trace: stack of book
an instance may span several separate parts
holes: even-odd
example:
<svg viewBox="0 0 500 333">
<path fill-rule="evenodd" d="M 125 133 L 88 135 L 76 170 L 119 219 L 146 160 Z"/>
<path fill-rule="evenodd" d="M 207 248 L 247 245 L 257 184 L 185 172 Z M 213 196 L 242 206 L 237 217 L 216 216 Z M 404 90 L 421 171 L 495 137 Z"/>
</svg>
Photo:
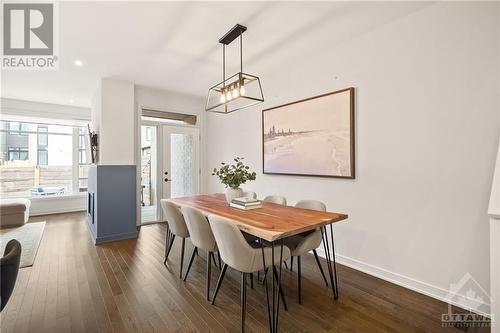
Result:
<svg viewBox="0 0 500 333">
<path fill-rule="evenodd" d="M 231 201 L 230 205 L 231 207 L 240 209 L 244 210 L 248 210 L 260 208 L 262 207 L 262 205 L 260 201 L 256 199 L 246 197 L 242 197 L 240 198 L 236 198 Z"/>
</svg>

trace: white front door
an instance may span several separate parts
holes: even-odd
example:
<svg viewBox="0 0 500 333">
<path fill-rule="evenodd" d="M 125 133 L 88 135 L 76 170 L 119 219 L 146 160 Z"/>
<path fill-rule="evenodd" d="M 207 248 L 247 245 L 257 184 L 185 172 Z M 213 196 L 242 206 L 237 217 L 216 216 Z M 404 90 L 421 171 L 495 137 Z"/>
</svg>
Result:
<svg viewBox="0 0 500 333">
<path fill-rule="evenodd" d="M 170 198 L 197 195 L 199 192 L 199 180 L 200 176 L 199 155 L 199 147 L 200 137 L 198 128 L 167 125 L 162 125 L 161 128 L 162 133 L 161 137 L 162 155 L 162 165 L 160 169 L 162 173 L 160 180 L 162 183 L 162 198 Z"/>
</svg>

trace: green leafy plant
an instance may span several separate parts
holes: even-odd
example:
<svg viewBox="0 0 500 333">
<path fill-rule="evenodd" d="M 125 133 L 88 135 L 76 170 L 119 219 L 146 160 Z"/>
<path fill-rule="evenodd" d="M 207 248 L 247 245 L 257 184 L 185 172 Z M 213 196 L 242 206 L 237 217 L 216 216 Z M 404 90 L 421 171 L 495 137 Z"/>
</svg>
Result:
<svg viewBox="0 0 500 333">
<path fill-rule="evenodd" d="M 251 169 L 242 162 L 243 158 L 237 157 L 233 160 L 237 163 L 235 164 L 227 164 L 222 161 L 220 169 L 214 168 L 212 175 L 218 176 L 222 184 L 223 184 L 227 187 L 230 187 L 234 189 L 238 188 L 240 185 L 245 183 L 250 180 L 256 180 L 256 173 L 249 170 Z"/>
</svg>

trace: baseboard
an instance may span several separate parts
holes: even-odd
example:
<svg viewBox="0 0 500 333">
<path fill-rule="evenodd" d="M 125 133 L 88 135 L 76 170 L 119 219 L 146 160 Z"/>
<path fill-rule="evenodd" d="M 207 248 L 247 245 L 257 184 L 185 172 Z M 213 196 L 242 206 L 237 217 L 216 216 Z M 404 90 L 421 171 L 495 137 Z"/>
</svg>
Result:
<svg viewBox="0 0 500 333">
<path fill-rule="evenodd" d="M 376 266 L 338 254 L 335 255 L 337 263 L 376 277 L 400 286 L 425 295 L 456 306 L 468 311 L 473 311 L 489 318 L 490 314 L 479 311 L 473 310 L 464 303 L 451 301 L 446 298 L 449 293 L 449 290 L 423 282 Z M 325 253 L 322 248 L 318 248 L 317 251 L 318 255 L 325 258 Z M 465 295 L 460 295 L 466 303 L 473 301 Z M 485 302 L 480 305 L 490 308 L 490 304 Z"/>
<path fill-rule="evenodd" d="M 138 233 L 139 232 L 135 231 L 134 232 L 130 232 L 110 235 L 98 237 L 94 239 L 95 244 L 98 245 L 107 242 L 122 240 L 133 238 L 137 238 L 138 237 Z"/>
<path fill-rule="evenodd" d="M 30 216 L 35 216 L 48 215 L 55 214 L 68 213 L 75 212 L 86 211 L 86 208 L 78 207 L 74 207 L 72 208 L 54 208 L 42 210 L 36 210 L 34 213 L 30 212 Z"/>
</svg>

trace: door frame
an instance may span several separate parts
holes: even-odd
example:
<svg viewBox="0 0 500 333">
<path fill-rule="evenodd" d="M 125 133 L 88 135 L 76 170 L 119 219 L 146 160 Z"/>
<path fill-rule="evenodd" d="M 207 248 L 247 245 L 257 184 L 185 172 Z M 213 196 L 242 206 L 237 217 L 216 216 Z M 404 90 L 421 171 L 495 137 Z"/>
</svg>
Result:
<svg viewBox="0 0 500 333">
<path fill-rule="evenodd" d="M 137 194 L 137 225 L 150 224 L 164 222 L 165 218 L 160 206 L 160 199 L 164 198 L 164 193 L 163 174 L 164 170 L 163 166 L 164 160 L 164 142 L 163 137 L 164 127 L 170 127 L 171 129 L 180 128 L 192 129 L 193 131 L 197 131 L 198 137 L 195 147 L 195 161 L 196 165 L 195 167 L 198 171 L 196 182 L 196 189 L 197 193 L 200 193 L 202 180 L 201 167 L 202 163 L 201 158 L 202 154 L 201 153 L 202 148 L 201 139 L 201 128 L 198 124 L 196 125 L 168 123 L 160 120 L 156 121 L 152 120 L 142 120 L 142 116 L 140 113 L 138 117 L 137 156 L 137 164 L 140 165 L 141 161 L 141 126 L 152 126 L 156 127 L 156 145 L 157 149 L 156 182 L 156 187 L 157 191 L 156 198 L 157 213 L 156 211 L 157 221 L 142 223 L 142 208 L 140 199 L 141 181 L 141 177 L 140 168 L 137 168 L 137 183 L 138 185 L 136 190 Z"/>
</svg>

